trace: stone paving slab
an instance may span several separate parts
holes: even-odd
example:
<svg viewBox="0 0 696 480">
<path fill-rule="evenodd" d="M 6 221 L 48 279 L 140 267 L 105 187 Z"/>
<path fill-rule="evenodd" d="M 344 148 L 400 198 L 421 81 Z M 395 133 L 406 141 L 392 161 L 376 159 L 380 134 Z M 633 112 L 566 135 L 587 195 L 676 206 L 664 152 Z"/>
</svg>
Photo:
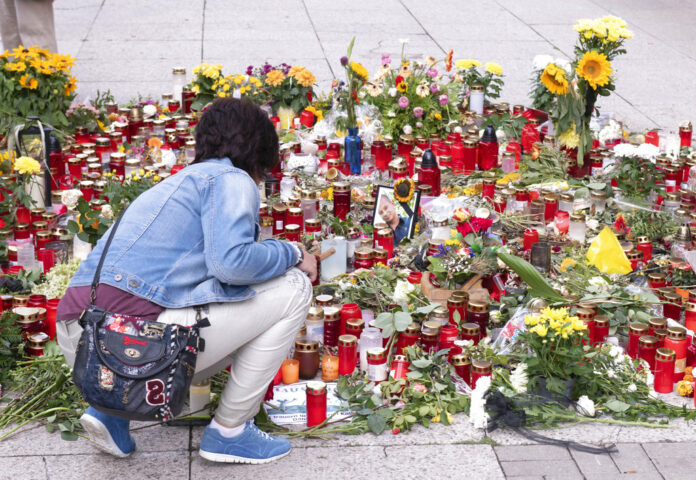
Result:
<svg viewBox="0 0 696 480">
<path fill-rule="evenodd" d="M 193 66 L 203 61 L 222 62 L 228 72 L 241 71 L 241 65 L 302 59 L 304 65 L 316 72 L 319 89 L 327 89 L 334 75 L 343 76 L 338 62 L 352 36 L 357 36 L 355 57 L 374 72 L 382 52 L 398 58 L 401 38 L 409 38 L 406 55 L 414 59 L 426 54 L 442 56 L 452 47 L 456 58 L 473 57 L 502 64 L 506 81 L 501 100 L 529 105 L 528 89 L 533 57 L 539 53 L 570 57 L 576 37 L 572 27 L 578 19 L 613 14 L 625 18 L 636 37 L 627 43 L 628 54 L 613 62 L 617 77 L 617 94 L 597 102 L 606 111 L 610 111 L 636 130 L 658 126 L 674 132 L 680 121 L 691 118 L 696 100 L 696 91 L 686 87 L 685 80 L 696 74 L 696 57 L 692 27 L 696 19 L 695 1 L 671 2 L 664 0 L 579 0 L 572 2 L 490 0 L 462 3 L 458 0 L 385 0 L 378 2 L 363 0 L 267 0 L 260 2 L 217 0 L 151 0 L 145 6 L 141 0 L 74 0 L 54 4 L 59 49 L 75 56 L 79 99 L 94 95 L 95 90 L 111 88 L 119 101 L 127 101 L 139 94 L 158 96 L 171 88 L 157 89 L 155 83 L 169 84 L 173 65 L 185 65 L 190 73 Z M 117 47 L 122 42 L 144 42 L 123 48 Z"/>
<path fill-rule="evenodd" d="M 177 480 L 189 479 L 189 456 L 187 452 L 136 452 L 131 456 L 124 459 L 118 459 L 106 454 L 49 456 L 43 457 L 46 468 L 46 478 L 53 480 L 113 479 L 122 478 L 128 479 Z M 13 476 L 15 480 L 19 478 L 33 478 L 29 477 Z"/>
</svg>

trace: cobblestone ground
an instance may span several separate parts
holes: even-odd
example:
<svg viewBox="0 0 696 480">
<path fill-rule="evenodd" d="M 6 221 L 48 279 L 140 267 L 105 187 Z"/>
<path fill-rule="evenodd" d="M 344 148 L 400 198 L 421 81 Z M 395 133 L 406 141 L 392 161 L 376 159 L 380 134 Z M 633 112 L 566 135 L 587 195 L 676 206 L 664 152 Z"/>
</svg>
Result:
<svg viewBox="0 0 696 480">
<path fill-rule="evenodd" d="M 226 72 L 241 71 L 248 65 L 271 61 L 303 64 L 314 71 L 323 89 L 340 70 L 338 62 L 352 36 L 358 36 L 354 56 L 373 71 L 382 53 L 400 54 L 399 38 L 409 38 L 406 55 L 415 58 L 428 54 L 443 55 L 452 47 L 456 58 L 474 58 L 501 63 L 506 73 L 503 101 L 526 103 L 532 59 L 535 54 L 571 55 L 575 35 L 571 27 L 577 19 L 612 14 L 625 18 L 636 37 L 628 43 L 628 54 L 616 59 L 617 94 L 598 104 L 636 129 L 659 127 L 673 131 L 680 121 L 692 118 L 696 89 L 689 88 L 696 73 L 692 24 L 696 21 L 696 2 L 653 0 L 618 0 L 558 2 L 531 0 L 480 0 L 476 2 L 396 0 L 261 0 L 256 2 L 232 0 L 63 0 L 55 3 L 59 50 L 75 56 L 80 99 L 95 95 L 97 90 L 111 89 L 120 102 L 141 95 L 158 95 L 171 90 L 171 67 L 181 64 L 189 69 L 202 61 L 224 64 Z M 696 447 L 696 434 L 688 423 L 676 421 L 668 428 L 648 429 L 589 423 L 546 433 L 551 437 L 600 445 L 616 444 L 615 454 L 591 455 L 553 446 L 535 445 L 517 434 L 501 430 L 488 435 L 472 429 L 464 415 L 451 427 L 418 428 L 409 434 L 348 436 L 327 440 L 294 441 L 290 456 L 267 466 L 214 465 L 197 455 L 201 427 L 152 427 L 133 432 L 139 448 L 130 459 L 116 460 L 97 452 L 84 440 L 65 442 L 37 427 L 0 442 L 0 478 L 71 479 L 128 477 L 177 479 L 256 478 L 304 479 L 315 474 L 327 479 L 378 477 L 386 479 L 435 478 L 607 479 L 620 478 L 692 478 L 696 465 L 692 448 Z"/>
</svg>

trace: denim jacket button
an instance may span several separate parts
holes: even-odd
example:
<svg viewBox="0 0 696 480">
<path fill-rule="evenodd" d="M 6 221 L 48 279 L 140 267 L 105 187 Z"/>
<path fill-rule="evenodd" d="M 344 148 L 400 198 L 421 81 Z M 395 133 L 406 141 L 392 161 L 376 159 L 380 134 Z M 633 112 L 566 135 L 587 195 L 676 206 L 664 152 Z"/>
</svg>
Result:
<svg viewBox="0 0 696 480">
<path fill-rule="evenodd" d="M 116 281 L 120 281 L 122 280 L 122 276 L 121 274 L 117 274 L 114 276 L 114 280 Z"/>
</svg>

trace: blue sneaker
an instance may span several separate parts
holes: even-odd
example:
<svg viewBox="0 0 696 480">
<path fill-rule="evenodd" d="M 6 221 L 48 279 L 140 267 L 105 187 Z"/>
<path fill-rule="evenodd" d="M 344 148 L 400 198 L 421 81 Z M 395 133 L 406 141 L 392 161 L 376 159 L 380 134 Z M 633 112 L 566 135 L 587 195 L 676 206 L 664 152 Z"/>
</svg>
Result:
<svg viewBox="0 0 696 480">
<path fill-rule="evenodd" d="M 258 429 L 253 420 L 246 423 L 243 432 L 233 438 L 227 438 L 221 435 L 219 431 L 209 426 L 205 428 L 202 438 L 199 452 L 202 458 L 215 462 L 261 464 L 267 463 L 281 458 L 289 453 L 291 446 L 289 440 L 272 436 Z"/>
<path fill-rule="evenodd" d="M 129 456 L 135 449 L 135 442 L 129 432 L 129 427 L 130 421 L 123 419 L 102 412 L 90 406 L 81 417 L 80 422 L 89 436 L 89 440 L 99 449 L 116 457 L 123 458 Z"/>
</svg>

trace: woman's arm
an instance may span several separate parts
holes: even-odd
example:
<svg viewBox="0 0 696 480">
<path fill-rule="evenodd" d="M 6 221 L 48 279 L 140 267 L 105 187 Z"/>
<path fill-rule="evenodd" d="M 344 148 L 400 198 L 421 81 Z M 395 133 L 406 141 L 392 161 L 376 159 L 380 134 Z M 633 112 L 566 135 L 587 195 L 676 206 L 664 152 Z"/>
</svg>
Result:
<svg viewBox="0 0 696 480">
<path fill-rule="evenodd" d="M 298 263 L 300 259 L 297 249 L 287 242 L 272 239 L 261 242 L 255 242 L 256 218 L 259 207 L 258 191 L 250 177 L 243 173 L 231 172 L 219 175 L 210 180 L 207 188 L 202 193 L 202 225 L 204 240 L 206 263 L 212 274 L 222 282 L 234 285 L 250 285 L 260 283 L 283 274 Z"/>
</svg>

